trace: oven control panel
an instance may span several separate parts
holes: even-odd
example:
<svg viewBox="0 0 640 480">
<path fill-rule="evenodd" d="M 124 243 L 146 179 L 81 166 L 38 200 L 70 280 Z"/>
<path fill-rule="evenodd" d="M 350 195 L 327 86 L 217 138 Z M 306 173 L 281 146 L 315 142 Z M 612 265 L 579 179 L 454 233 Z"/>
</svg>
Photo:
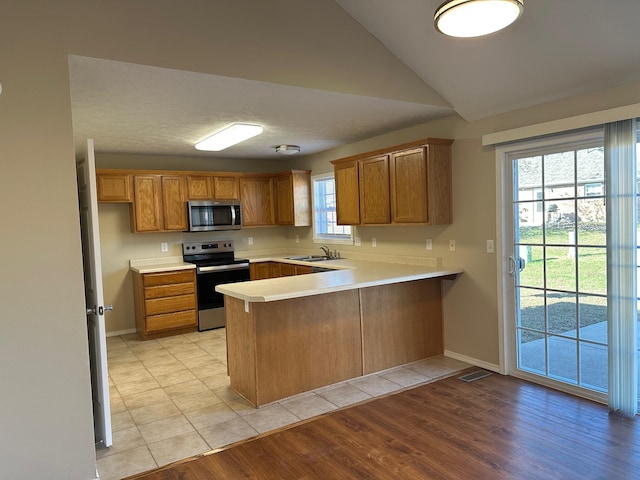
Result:
<svg viewBox="0 0 640 480">
<path fill-rule="evenodd" d="M 187 242 L 183 243 L 183 255 L 206 254 L 225 253 L 234 252 L 233 240 L 214 240 L 212 241 L 207 241 Z"/>
</svg>

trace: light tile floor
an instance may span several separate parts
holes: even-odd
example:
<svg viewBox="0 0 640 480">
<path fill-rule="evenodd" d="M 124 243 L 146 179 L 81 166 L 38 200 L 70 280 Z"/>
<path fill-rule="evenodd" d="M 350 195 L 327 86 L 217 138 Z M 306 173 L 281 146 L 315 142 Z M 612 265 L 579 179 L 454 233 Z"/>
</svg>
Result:
<svg viewBox="0 0 640 480">
<path fill-rule="evenodd" d="M 107 338 L 113 444 L 110 448 L 97 447 L 98 470 L 101 480 L 119 479 L 215 449 L 337 409 L 450 375 L 471 365 L 441 356 L 308 392 L 255 409 L 231 389 L 226 371 L 226 342 L 224 328 L 141 342 L 135 334 Z"/>
</svg>

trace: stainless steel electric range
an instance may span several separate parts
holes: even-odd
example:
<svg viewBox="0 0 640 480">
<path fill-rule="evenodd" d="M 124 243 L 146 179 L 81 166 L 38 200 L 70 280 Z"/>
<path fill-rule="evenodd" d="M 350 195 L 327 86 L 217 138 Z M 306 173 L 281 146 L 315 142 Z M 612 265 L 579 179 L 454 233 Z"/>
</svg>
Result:
<svg viewBox="0 0 640 480">
<path fill-rule="evenodd" d="M 198 331 L 208 330 L 225 326 L 224 296 L 214 290 L 216 286 L 222 284 L 246 281 L 250 280 L 250 274 L 249 261 L 245 259 L 235 259 L 233 240 L 213 240 L 207 241 L 183 242 L 183 260 L 196 265 L 197 294 L 198 302 Z"/>
</svg>

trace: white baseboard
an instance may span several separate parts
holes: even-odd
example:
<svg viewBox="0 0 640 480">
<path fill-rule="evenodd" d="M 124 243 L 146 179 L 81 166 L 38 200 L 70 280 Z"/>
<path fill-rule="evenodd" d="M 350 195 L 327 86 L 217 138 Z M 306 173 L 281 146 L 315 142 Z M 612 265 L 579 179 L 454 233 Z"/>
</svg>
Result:
<svg viewBox="0 0 640 480">
<path fill-rule="evenodd" d="M 444 356 L 448 357 L 471 364 L 478 367 L 498 373 L 500 373 L 500 369 L 499 365 L 493 364 L 470 357 L 463 355 L 447 350 L 444 351 Z"/>
<path fill-rule="evenodd" d="M 106 336 L 109 337 L 124 335 L 134 333 L 136 333 L 136 329 L 134 328 L 132 329 L 123 330 L 119 331 L 108 332 L 107 331 Z"/>
</svg>

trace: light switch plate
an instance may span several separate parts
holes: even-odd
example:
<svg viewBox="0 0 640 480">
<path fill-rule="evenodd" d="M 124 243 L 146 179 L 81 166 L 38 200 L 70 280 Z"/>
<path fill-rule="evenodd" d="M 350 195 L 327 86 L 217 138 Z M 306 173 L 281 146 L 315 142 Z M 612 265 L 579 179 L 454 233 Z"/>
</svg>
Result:
<svg viewBox="0 0 640 480">
<path fill-rule="evenodd" d="M 253 245 L 253 237 L 251 236 L 249 237 L 248 238 L 248 245 Z"/>
<path fill-rule="evenodd" d="M 371 246 L 374 247 L 378 246 L 377 245 L 377 240 L 376 238 L 372 238 L 371 242 Z"/>
<path fill-rule="evenodd" d="M 426 239 L 426 249 L 428 250 L 432 250 L 432 239 Z"/>
<path fill-rule="evenodd" d="M 456 244 L 455 240 L 450 240 L 449 246 L 449 250 L 453 252 L 456 251 Z"/>
<path fill-rule="evenodd" d="M 355 237 L 354 242 L 355 246 L 361 246 L 361 238 L 359 237 Z"/>
<path fill-rule="evenodd" d="M 164 252 L 168 252 L 168 243 L 166 242 L 162 242 L 161 245 L 161 251 Z"/>
<path fill-rule="evenodd" d="M 494 241 L 492 240 L 487 240 L 486 243 L 486 252 L 489 253 L 494 253 Z"/>
</svg>

